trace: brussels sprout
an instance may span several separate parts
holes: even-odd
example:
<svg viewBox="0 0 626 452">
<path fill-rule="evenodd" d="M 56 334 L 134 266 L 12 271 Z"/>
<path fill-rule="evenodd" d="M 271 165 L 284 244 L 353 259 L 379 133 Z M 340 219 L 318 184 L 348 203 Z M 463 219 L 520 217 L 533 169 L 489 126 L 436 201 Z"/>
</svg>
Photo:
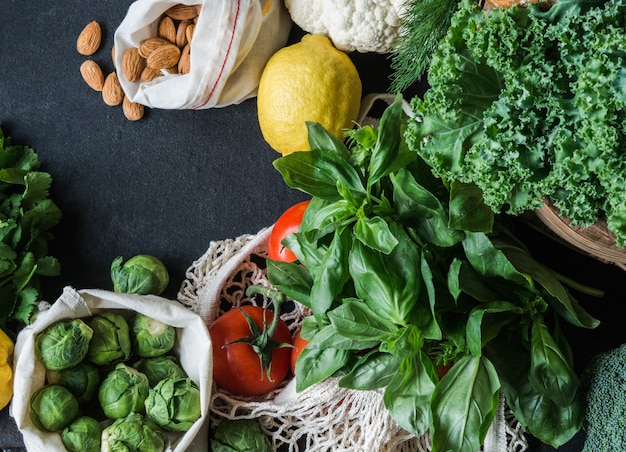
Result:
<svg viewBox="0 0 626 452">
<path fill-rule="evenodd" d="M 41 430 L 48 431 L 59 431 L 65 428 L 78 415 L 79 409 L 79 403 L 72 393 L 66 387 L 59 385 L 46 385 L 36 391 L 31 398 L 30 403 L 30 417 L 35 426 Z"/>
<path fill-rule="evenodd" d="M 129 321 L 131 334 L 132 347 L 136 354 L 141 357 L 150 357 L 161 356 L 168 352 L 173 348 L 176 337 L 176 328 L 163 322 L 140 313 L 138 313 Z"/>
<path fill-rule="evenodd" d="M 240 419 L 236 420 L 226 420 L 222 421 L 213 433 L 211 441 L 211 450 L 214 452 L 246 452 L 250 451 L 261 452 L 271 452 L 272 448 L 269 438 L 261 429 L 257 421 L 252 419 Z"/>
<path fill-rule="evenodd" d="M 183 379 L 166 379 L 159 382 L 155 387 L 151 389 L 145 403 L 146 414 L 151 419 L 167 431 L 187 431 L 201 416 L 200 390 L 196 384 L 189 378 Z"/>
<path fill-rule="evenodd" d="M 66 449 L 70 452 L 100 452 L 101 444 L 101 436 L 103 428 L 101 424 L 96 419 L 86 416 L 80 416 L 71 423 L 62 431 L 61 436 L 62 441 Z"/>
<path fill-rule="evenodd" d="M 160 452 L 165 450 L 165 435 L 155 423 L 138 413 L 132 413 L 125 417 L 115 420 L 115 422 L 103 430 L 102 437 L 101 452 L 125 451 L 132 452 Z"/>
<path fill-rule="evenodd" d="M 116 419 L 124 417 L 132 412 L 141 413 L 145 412 L 145 401 L 148 395 L 150 387 L 148 379 L 144 374 L 129 366 L 123 363 L 119 363 L 105 378 L 100 386 L 98 394 L 98 399 L 105 415 L 111 419 Z"/>
<path fill-rule="evenodd" d="M 187 378 L 187 374 L 174 356 L 170 355 L 163 355 L 163 356 L 148 358 L 143 358 L 136 362 L 133 366 L 138 370 L 146 375 L 150 383 L 151 387 L 155 386 L 158 382 L 167 378 L 173 378 L 177 379 L 182 378 Z"/>
<path fill-rule="evenodd" d="M 57 371 L 47 371 L 47 381 L 51 384 L 59 384 L 70 390 L 80 403 L 88 402 L 94 399 L 97 394 L 101 379 L 98 368 L 89 362 L 84 361 L 75 366 L 70 368 Z"/>
<path fill-rule="evenodd" d="M 124 317 L 118 314 L 111 312 L 103 312 L 93 317 L 89 322 L 89 326 L 93 329 L 93 337 L 89 345 L 87 355 L 87 359 L 97 365 L 107 365 L 128 360 L 131 353 L 131 346 L 129 328 L 128 323 Z"/>
<path fill-rule="evenodd" d="M 130 293 L 146 295 L 148 294 L 159 295 L 166 289 L 169 283 L 169 274 L 164 264 L 157 258 L 153 256 L 144 254 L 140 254 L 133 257 L 127 261 L 122 265 L 123 258 L 120 256 L 113 260 L 111 267 L 111 277 L 115 292 Z"/>
<path fill-rule="evenodd" d="M 35 342 L 35 354 L 47 370 L 60 370 L 75 366 L 83 360 L 88 351 L 88 348 L 93 335 L 93 331 L 86 323 L 79 319 L 68 319 L 53 324 L 37 335 Z"/>
</svg>

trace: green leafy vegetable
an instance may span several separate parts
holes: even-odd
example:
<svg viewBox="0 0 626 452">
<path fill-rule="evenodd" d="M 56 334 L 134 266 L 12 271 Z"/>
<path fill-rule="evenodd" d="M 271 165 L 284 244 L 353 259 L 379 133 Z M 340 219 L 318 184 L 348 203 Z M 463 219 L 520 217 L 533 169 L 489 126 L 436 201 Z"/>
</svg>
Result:
<svg viewBox="0 0 626 452">
<path fill-rule="evenodd" d="M 150 388 L 148 396 L 145 402 L 145 407 L 147 416 L 164 429 L 169 431 L 182 432 L 189 430 L 194 423 L 201 417 L 201 396 L 199 387 L 189 378 L 170 378 L 159 381 L 154 387 Z"/>
<path fill-rule="evenodd" d="M 424 74 L 430 62 L 431 57 L 436 48 L 438 43 L 444 36 L 450 24 L 450 20 L 460 0 L 408 0 L 406 10 L 403 14 L 400 29 L 400 34 L 397 45 L 391 52 L 391 67 L 394 71 L 392 77 L 391 92 L 403 91 Z"/>
<path fill-rule="evenodd" d="M 416 436 L 429 432 L 434 450 L 475 451 L 481 446 L 503 393 L 526 430 L 553 446 L 566 442 L 581 427 L 580 400 L 569 347 L 558 326 L 562 319 L 580 327 L 594 328 L 598 322 L 585 312 L 555 274 L 537 262 L 515 238 L 505 216 L 497 215 L 483 202 L 481 191 L 460 183 L 446 185 L 416 153 L 409 150 L 403 138 L 407 120 L 399 98 L 383 113 L 378 130 L 367 127 L 348 132 L 347 145 L 329 140 L 321 127 L 309 127 L 312 152 L 291 154 L 278 159 L 274 164 L 289 185 L 313 195 L 299 230 L 282 241 L 298 257 L 295 263 L 268 260 L 268 277 L 272 285 L 291 298 L 311 308 L 313 315 L 304 321 L 301 336 L 310 341 L 296 362 L 298 392 L 325 378 L 337 377 L 340 386 L 363 390 L 383 389 L 383 401 L 395 421 Z M 447 374 L 440 378 L 441 370 L 450 367 Z"/>
<path fill-rule="evenodd" d="M 138 413 L 130 413 L 128 416 L 117 419 L 109 426 L 103 430 L 101 439 L 102 443 L 101 448 L 102 452 L 128 451 L 149 452 L 161 452 L 166 450 L 166 439 L 165 435 L 154 422 Z"/>
<path fill-rule="evenodd" d="M 56 258 L 48 255 L 48 243 L 53 237 L 51 231 L 61 220 L 61 211 L 48 196 L 52 180 L 50 174 L 39 171 L 40 161 L 36 152 L 30 147 L 12 144 L 10 139 L 0 131 L 0 325 L 7 327 L 13 322 L 29 324 L 33 316 L 37 311 L 37 304 L 41 299 L 40 284 L 42 276 L 57 276 L 60 272 L 60 265 Z"/>
<path fill-rule="evenodd" d="M 62 441 L 66 449 L 70 452 L 99 452 L 101 449 L 101 435 L 103 428 L 101 424 L 96 419 L 86 416 L 81 416 L 75 420 L 62 431 L 61 435 Z"/>
<path fill-rule="evenodd" d="M 626 0 L 564 0 L 555 2 L 549 9 L 542 2 L 523 7 L 495 8 L 486 15 L 474 1 L 462 0 L 445 37 L 434 52 L 428 72 L 429 87 L 422 99 L 415 97 L 411 103 L 415 117 L 409 121 L 407 140 L 410 148 L 417 151 L 439 176 L 449 183 L 475 184 L 483 194 L 485 203 L 496 212 L 505 211 L 514 215 L 541 206 L 548 197 L 562 214 L 572 219 L 574 225 L 587 226 L 606 217 L 609 229 L 615 233 L 618 245 L 626 245 L 626 166 L 622 151 L 626 145 L 626 71 L 623 64 L 626 54 L 624 23 L 626 19 Z"/>
<path fill-rule="evenodd" d="M 211 450 L 214 452 L 246 452 L 250 451 L 261 452 L 270 452 L 272 448 L 269 438 L 261 429 L 257 421 L 253 419 L 238 419 L 236 420 L 223 420 L 215 430 L 211 439 Z"/>
</svg>

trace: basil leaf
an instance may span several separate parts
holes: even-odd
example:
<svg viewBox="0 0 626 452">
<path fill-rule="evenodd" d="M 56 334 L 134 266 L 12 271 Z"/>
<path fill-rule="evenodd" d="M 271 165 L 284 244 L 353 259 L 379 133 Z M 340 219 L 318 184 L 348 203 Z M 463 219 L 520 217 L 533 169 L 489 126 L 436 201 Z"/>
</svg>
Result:
<svg viewBox="0 0 626 452">
<path fill-rule="evenodd" d="M 348 250 L 352 239 L 349 231 L 345 230 L 342 231 L 336 230 L 332 240 L 323 257 L 319 265 L 315 270 L 315 277 L 311 291 L 311 299 L 310 297 L 311 308 L 316 315 L 322 314 L 330 309 L 336 297 L 342 290 L 344 285 L 350 278 L 350 274 L 348 268 Z"/>
<path fill-rule="evenodd" d="M 335 201 L 328 201 L 317 198 L 312 198 L 308 207 L 303 217 L 299 230 L 306 235 L 309 240 L 314 241 L 342 226 L 344 226 L 354 221 L 356 209 L 347 201 L 343 199 Z"/>
<path fill-rule="evenodd" d="M 488 233 L 493 231 L 494 213 L 492 209 L 484 203 L 482 192 L 476 185 L 452 181 L 450 188 L 449 221 L 449 227 L 454 229 Z"/>
<path fill-rule="evenodd" d="M 303 152 L 296 152 L 274 160 L 273 165 L 282 175 L 287 185 L 323 199 L 334 201 L 342 197 L 338 192 L 337 185 L 338 180 L 357 197 L 366 195 L 366 191 L 357 171 L 344 159 L 333 152 L 314 150 Z"/>
<path fill-rule="evenodd" d="M 448 214 L 438 199 L 429 191 L 420 185 L 409 171 L 403 168 L 390 176 L 394 189 L 393 195 L 398 221 L 403 224 L 408 226 L 417 231 L 422 241 L 443 247 L 450 247 L 461 241 L 464 233 L 448 228 L 449 219 Z"/>
<path fill-rule="evenodd" d="M 537 389 L 556 404 L 563 407 L 570 405 L 575 398 L 578 385 L 578 379 L 574 371 L 569 364 L 568 358 L 562 353 L 541 317 L 535 317 L 531 329 L 531 356 L 529 376 L 530 380 Z"/>
<path fill-rule="evenodd" d="M 353 231 L 356 238 L 368 247 L 381 252 L 388 255 L 395 247 L 398 243 L 398 241 L 389 229 L 389 224 L 385 220 L 378 216 L 371 218 L 358 217 Z"/>
<path fill-rule="evenodd" d="M 518 385 L 519 401 L 513 411 L 516 417 L 522 424 L 524 428 L 541 441 L 556 448 L 570 441 L 583 425 L 585 410 L 584 401 L 577 396 L 570 404 L 563 406 L 555 403 L 545 394 L 537 390 L 528 379 Z"/>
<path fill-rule="evenodd" d="M 401 95 L 397 95 L 395 100 L 389 107 L 385 109 L 381 118 L 377 136 L 377 141 L 375 145 L 370 158 L 368 182 L 368 187 L 372 186 L 390 172 L 391 164 L 396 158 L 402 138 L 403 131 L 401 126 L 403 121 L 404 113 L 402 109 L 402 99 Z"/>
<path fill-rule="evenodd" d="M 338 387 L 360 390 L 373 390 L 387 386 L 398 372 L 402 359 L 394 356 L 388 353 L 382 353 L 377 351 L 373 351 L 360 358 L 350 372 L 341 378 L 338 383 Z"/>
<path fill-rule="evenodd" d="M 433 450 L 464 452 L 474 452 L 478 450 L 483 442 L 498 408 L 500 384 L 496 369 L 490 361 L 483 356 L 464 355 L 458 359 L 439 383 L 434 391 L 432 399 L 433 421 L 433 430 L 431 434 Z"/>
<path fill-rule="evenodd" d="M 387 409 L 394 420 L 404 429 L 419 437 L 428 431 L 432 421 L 431 398 L 436 387 L 422 362 L 429 359 L 422 351 L 418 355 L 402 359 L 399 369 L 388 384 L 383 395 L 383 400 Z"/>
<path fill-rule="evenodd" d="M 468 260 L 472 266 L 480 275 L 493 277 L 498 276 L 521 285 L 523 287 L 532 288 L 528 278 L 519 272 L 508 259 L 504 253 L 495 247 L 487 235 L 481 232 L 472 232 L 466 231 L 465 238 L 462 243 Z"/>
<path fill-rule="evenodd" d="M 505 301 L 497 301 L 477 306 L 470 311 L 466 327 L 466 342 L 471 353 L 475 356 L 481 356 L 483 346 L 482 333 L 482 325 L 485 314 L 508 312 L 513 311 L 521 314 L 522 310 L 516 304 Z"/>
<path fill-rule="evenodd" d="M 308 307 L 311 308 L 310 294 L 313 282 L 309 273 L 308 269 L 297 263 L 288 263 L 267 259 L 267 276 L 270 283 L 287 297 L 291 299 L 296 300 Z"/>
<path fill-rule="evenodd" d="M 350 154 L 344 143 L 334 135 L 329 132 L 320 124 L 316 122 L 307 121 L 305 122 L 307 129 L 309 146 L 311 150 L 327 151 L 331 151 L 347 160 L 350 158 Z"/>
<path fill-rule="evenodd" d="M 380 316 L 399 325 L 404 325 L 409 317 L 419 295 L 421 286 L 419 262 L 419 251 L 415 244 L 397 224 L 391 222 L 390 226 L 399 243 L 392 252 L 388 255 L 372 249 L 355 239 L 349 257 L 349 267 L 358 297 L 362 299 Z"/>
<path fill-rule="evenodd" d="M 328 317 L 340 335 L 354 340 L 365 341 L 369 340 L 380 341 L 384 340 L 397 332 L 398 328 L 394 323 L 385 320 L 377 315 L 364 303 L 360 301 L 349 300 L 328 313 Z"/>
<path fill-rule="evenodd" d="M 438 295 L 442 294 L 436 290 L 433 274 L 425 252 L 423 250 L 420 254 L 420 269 L 424 286 L 426 291 L 420 295 L 415 307 L 415 314 L 411 323 L 415 323 L 422 332 L 425 338 L 435 340 L 442 340 L 442 332 L 437 320 L 435 312 L 435 307 L 437 303 Z"/>
<path fill-rule="evenodd" d="M 519 271 L 529 275 L 544 288 L 552 296 L 545 299 L 551 307 L 568 322 L 578 327 L 594 329 L 601 323 L 582 308 L 577 301 L 561 283 L 558 279 L 556 275 L 543 265 L 535 260 L 520 248 L 510 246 L 502 250 L 508 258 Z"/>
<path fill-rule="evenodd" d="M 296 390 L 299 392 L 331 376 L 340 369 L 348 362 L 350 354 L 349 350 L 341 350 L 334 348 L 323 348 L 309 347 L 315 340 L 319 333 L 313 337 L 311 342 L 301 352 L 296 363 Z"/>
</svg>

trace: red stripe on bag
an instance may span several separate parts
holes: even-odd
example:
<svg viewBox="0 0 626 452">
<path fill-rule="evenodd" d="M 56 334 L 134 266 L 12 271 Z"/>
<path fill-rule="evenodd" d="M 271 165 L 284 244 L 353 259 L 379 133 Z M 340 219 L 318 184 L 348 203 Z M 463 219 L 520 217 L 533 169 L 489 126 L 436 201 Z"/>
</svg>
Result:
<svg viewBox="0 0 626 452">
<path fill-rule="evenodd" d="M 206 99 L 203 103 L 197 106 L 190 108 L 195 110 L 201 108 L 208 103 L 212 96 L 223 74 L 227 60 L 231 51 L 232 46 L 237 27 L 240 10 L 241 0 L 237 0 L 237 6 L 233 26 L 228 46 L 225 57 L 220 68 L 219 74 Z"/>
</svg>

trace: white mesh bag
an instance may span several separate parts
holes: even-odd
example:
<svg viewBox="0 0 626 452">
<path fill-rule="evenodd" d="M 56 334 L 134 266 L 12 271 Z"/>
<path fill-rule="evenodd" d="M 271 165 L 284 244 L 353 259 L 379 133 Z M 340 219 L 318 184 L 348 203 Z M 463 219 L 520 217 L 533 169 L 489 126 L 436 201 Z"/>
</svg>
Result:
<svg viewBox="0 0 626 452">
<path fill-rule="evenodd" d="M 210 421 L 215 426 L 221 419 L 256 418 L 266 433 L 271 437 L 274 447 L 292 451 L 430 451 L 430 443 L 427 435 L 418 438 L 399 427 L 385 410 L 381 391 L 356 391 L 338 387 L 336 379 L 330 378 L 315 385 L 300 393 L 296 393 L 294 380 L 289 378 L 273 392 L 261 397 L 251 398 L 234 397 L 214 384 L 210 407 Z M 192 264 L 178 294 L 178 301 L 190 308 L 210 325 L 220 313 L 245 301 L 262 306 L 270 301 L 263 298 L 248 299 L 244 293 L 249 285 L 269 285 L 266 277 L 265 264 L 267 253 L 267 241 L 271 228 L 267 228 L 254 235 L 246 235 L 230 240 L 212 242 L 205 254 Z M 482 449 L 485 452 L 525 451 L 527 446 L 522 429 L 501 399 L 499 408 Z M 299 328 L 302 318 L 308 314 L 307 308 L 294 302 L 282 316 L 293 333 Z"/>
</svg>

